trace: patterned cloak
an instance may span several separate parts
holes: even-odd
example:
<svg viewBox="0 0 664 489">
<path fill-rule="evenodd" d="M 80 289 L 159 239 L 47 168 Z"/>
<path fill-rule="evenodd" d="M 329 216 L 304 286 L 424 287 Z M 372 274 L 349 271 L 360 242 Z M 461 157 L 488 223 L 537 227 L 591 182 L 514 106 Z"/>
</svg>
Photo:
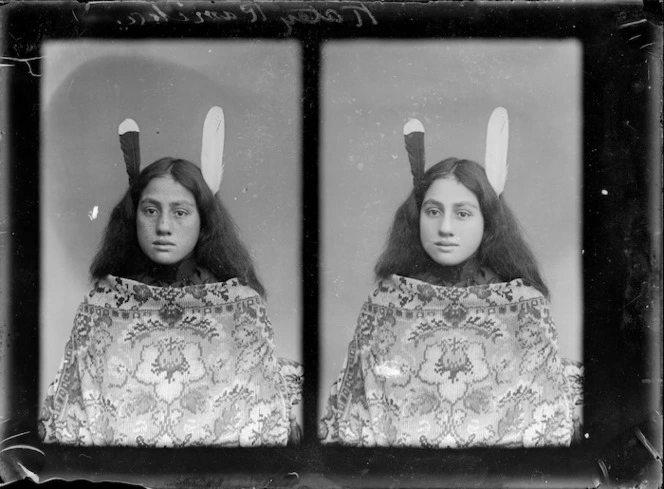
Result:
<svg viewBox="0 0 664 489">
<path fill-rule="evenodd" d="M 98 282 L 77 310 L 73 328 L 57 378 L 50 387 L 40 417 L 40 433 L 45 442 L 80 445 L 111 445 L 177 447 L 196 445 L 231 446 L 285 445 L 289 436 L 289 422 L 293 393 L 293 380 L 275 355 L 272 330 L 262 298 L 253 290 L 234 279 L 221 283 L 196 285 L 179 288 L 150 286 L 139 282 L 109 275 Z"/>
<path fill-rule="evenodd" d="M 340 378 L 333 386 L 320 427 L 322 442 L 362 446 L 408 446 L 446 448 L 463 448 L 477 446 L 562 446 L 570 444 L 573 431 L 573 388 L 568 381 L 558 351 L 556 330 L 550 315 L 548 301 L 536 290 L 519 279 L 509 282 L 466 287 L 444 287 L 394 275 L 380 283 L 363 306 Z"/>
</svg>

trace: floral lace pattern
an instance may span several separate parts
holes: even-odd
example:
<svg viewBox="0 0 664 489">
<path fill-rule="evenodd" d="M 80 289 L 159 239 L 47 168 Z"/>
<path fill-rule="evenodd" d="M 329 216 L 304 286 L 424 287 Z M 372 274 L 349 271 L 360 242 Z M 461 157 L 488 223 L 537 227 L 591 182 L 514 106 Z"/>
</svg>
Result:
<svg viewBox="0 0 664 489">
<path fill-rule="evenodd" d="M 296 364 L 280 362 L 274 353 L 273 333 L 262 299 L 255 291 L 233 279 L 223 283 L 188 286 L 180 288 L 150 286 L 131 280 L 110 276 L 98 283 L 78 309 L 58 377 L 50 387 L 40 417 L 40 433 L 44 441 L 78 445 L 180 446 L 199 445 L 234 446 L 285 445 L 289 437 L 291 406 L 297 403 L 296 386 L 281 374 L 285 367 L 289 376 L 302 375 Z"/>
<path fill-rule="evenodd" d="M 340 378 L 332 387 L 326 410 L 320 424 L 322 442 L 366 446 L 409 446 L 451 448 L 479 446 L 557 446 L 570 444 L 573 430 L 573 394 L 558 353 L 557 333 L 549 312 L 548 302 L 538 291 L 520 281 L 464 287 L 442 287 L 395 275 L 380 283 L 363 306 Z"/>
</svg>

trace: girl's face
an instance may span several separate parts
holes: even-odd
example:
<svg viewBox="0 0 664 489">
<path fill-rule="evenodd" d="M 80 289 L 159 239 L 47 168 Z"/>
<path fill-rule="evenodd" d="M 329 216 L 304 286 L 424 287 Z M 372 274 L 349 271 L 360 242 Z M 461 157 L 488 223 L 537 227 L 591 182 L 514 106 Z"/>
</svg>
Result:
<svg viewBox="0 0 664 489">
<path fill-rule="evenodd" d="M 482 240 L 484 229 L 484 221 L 478 200 L 475 194 L 453 177 L 436 179 L 425 193 L 420 214 L 420 238 L 422 246 L 428 255 L 437 263 L 444 266 L 451 266 L 461 264 L 475 253 L 479 247 Z"/>
<path fill-rule="evenodd" d="M 171 176 L 168 175 L 152 179 L 144 189 L 138 204 L 136 221 L 138 242 L 141 249 L 147 257 L 157 264 L 167 265 L 176 264 L 192 253 L 198 241 L 200 229 L 200 218 L 194 195 Z"/>
</svg>

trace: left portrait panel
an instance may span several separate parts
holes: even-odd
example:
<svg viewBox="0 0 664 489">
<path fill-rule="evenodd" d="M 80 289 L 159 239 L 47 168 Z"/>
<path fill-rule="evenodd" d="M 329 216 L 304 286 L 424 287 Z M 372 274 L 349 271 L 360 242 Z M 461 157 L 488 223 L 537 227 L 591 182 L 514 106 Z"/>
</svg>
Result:
<svg viewBox="0 0 664 489">
<path fill-rule="evenodd" d="M 42 60 L 40 205 L 41 213 L 40 403 L 40 434 L 46 442 L 80 445 L 172 446 L 252 446 L 296 444 L 301 434 L 300 396 L 303 373 L 301 364 L 300 175 L 300 46 L 297 42 L 241 41 L 106 41 L 46 42 Z"/>
</svg>

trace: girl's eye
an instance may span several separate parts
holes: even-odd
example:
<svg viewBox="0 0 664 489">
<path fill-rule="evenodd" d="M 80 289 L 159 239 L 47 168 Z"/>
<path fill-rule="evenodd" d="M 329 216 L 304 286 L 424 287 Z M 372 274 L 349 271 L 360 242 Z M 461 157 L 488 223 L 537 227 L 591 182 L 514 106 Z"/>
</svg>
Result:
<svg viewBox="0 0 664 489">
<path fill-rule="evenodd" d="M 188 212 L 184 210 L 177 210 L 173 213 L 178 217 L 183 217 L 189 214 L 188 213 Z"/>
<path fill-rule="evenodd" d="M 441 213 L 439 209 L 435 208 L 431 208 L 426 210 L 426 214 L 432 217 L 436 217 L 440 215 Z"/>
<path fill-rule="evenodd" d="M 154 208 L 146 208 L 142 211 L 148 216 L 153 216 L 157 214 L 157 210 Z"/>
<path fill-rule="evenodd" d="M 457 214 L 460 218 L 465 219 L 470 217 L 473 215 L 469 212 L 464 210 L 460 211 Z"/>
</svg>

